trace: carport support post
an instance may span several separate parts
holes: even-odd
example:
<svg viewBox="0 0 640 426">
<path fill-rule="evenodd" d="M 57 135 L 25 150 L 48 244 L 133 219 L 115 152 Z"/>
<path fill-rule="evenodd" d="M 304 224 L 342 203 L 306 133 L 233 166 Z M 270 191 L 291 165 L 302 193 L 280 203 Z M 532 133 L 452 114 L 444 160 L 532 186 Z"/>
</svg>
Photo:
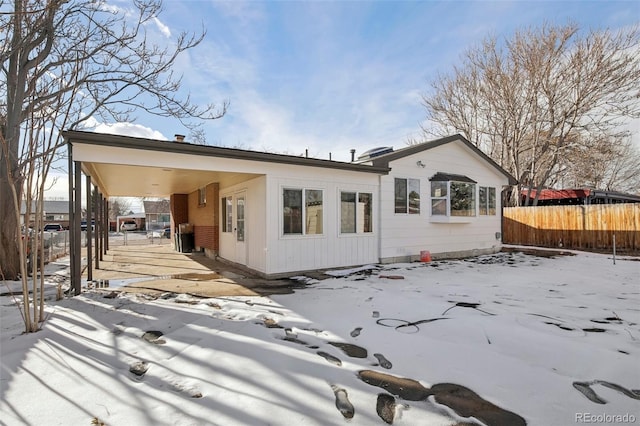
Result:
<svg viewBox="0 0 640 426">
<path fill-rule="evenodd" d="M 87 259 L 87 281 L 93 281 L 92 272 L 92 217 L 91 194 L 92 185 L 91 182 L 91 176 L 87 175 L 86 178 L 86 227 L 85 235 L 86 237 Z"/>
<path fill-rule="evenodd" d="M 110 229 L 109 210 L 109 202 L 107 198 L 105 198 L 105 214 L 106 218 L 105 237 L 105 255 L 109 249 L 109 233 Z"/>
<path fill-rule="evenodd" d="M 107 254 L 108 246 L 109 219 L 108 210 L 108 202 L 106 198 L 107 197 L 103 198 L 103 216 L 105 220 L 105 225 L 103 229 L 103 246 L 102 244 L 103 250 L 103 254 Z"/>
<path fill-rule="evenodd" d="M 72 212 L 73 218 L 71 225 L 72 243 L 72 252 L 75 253 L 72 264 L 73 272 L 72 286 L 73 286 L 75 295 L 79 295 L 81 292 L 81 237 L 80 233 L 81 217 L 81 195 L 82 190 L 81 169 L 81 162 L 77 161 L 74 161 L 74 170 L 75 174 L 74 179 L 74 208 Z"/>
<path fill-rule="evenodd" d="M 105 223 L 104 225 L 104 217 L 102 207 L 102 194 L 103 193 L 99 192 L 96 198 L 96 213 L 100 218 L 100 228 L 96 234 L 96 265 L 102 258 L 102 235 L 104 232 Z"/>
<path fill-rule="evenodd" d="M 94 235 L 95 243 L 95 259 L 96 269 L 100 269 L 99 262 L 99 255 L 100 251 L 99 238 L 100 232 L 102 225 L 102 221 L 99 208 L 100 204 L 100 193 L 96 185 L 94 192 L 95 196 L 93 200 L 94 205 L 95 217 L 95 231 Z"/>
<path fill-rule="evenodd" d="M 72 225 L 74 220 L 74 210 L 75 208 L 74 197 L 76 193 L 74 189 L 74 167 L 72 149 L 72 145 L 67 142 L 68 156 L 68 168 L 69 212 L 70 225 Z M 69 233 L 69 239 L 70 271 L 70 285 L 69 294 L 71 293 L 71 289 L 76 289 L 76 281 L 80 279 L 75 273 L 75 264 L 79 254 L 75 252 L 74 236 L 72 230 Z"/>
</svg>

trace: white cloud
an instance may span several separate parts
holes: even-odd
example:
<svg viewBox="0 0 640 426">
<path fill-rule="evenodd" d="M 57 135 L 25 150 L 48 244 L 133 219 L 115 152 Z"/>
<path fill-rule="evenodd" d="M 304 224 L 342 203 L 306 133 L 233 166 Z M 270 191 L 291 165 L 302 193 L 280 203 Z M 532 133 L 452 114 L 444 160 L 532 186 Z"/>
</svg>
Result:
<svg viewBox="0 0 640 426">
<path fill-rule="evenodd" d="M 92 130 L 98 133 L 116 134 L 118 135 L 145 138 L 150 139 L 167 140 L 167 138 L 161 133 L 148 127 L 138 124 L 125 122 L 121 123 L 99 123 L 93 120 L 92 124 L 94 124 Z"/>
<path fill-rule="evenodd" d="M 171 32 L 168 26 L 166 25 L 156 17 L 154 17 L 153 20 L 156 25 L 162 34 L 166 36 L 167 38 L 171 37 Z"/>
</svg>

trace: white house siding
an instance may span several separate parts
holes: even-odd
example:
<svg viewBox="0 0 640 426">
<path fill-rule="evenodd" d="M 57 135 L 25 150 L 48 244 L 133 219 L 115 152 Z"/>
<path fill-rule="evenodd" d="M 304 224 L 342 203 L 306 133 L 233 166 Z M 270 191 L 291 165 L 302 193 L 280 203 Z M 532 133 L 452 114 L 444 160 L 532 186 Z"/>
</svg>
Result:
<svg viewBox="0 0 640 426">
<path fill-rule="evenodd" d="M 429 250 L 435 258 L 496 251 L 500 249 L 500 239 L 496 239 L 496 232 L 501 232 L 501 188 L 508 183 L 508 179 L 461 142 L 451 142 L 425 151 L 392 161 L 389 165 L 392 169 L 389 175 L 381 177 L 381 218 L 382 222 L 381 237 L 381 262 L 416 260 L 422 251 Z M 464 175 L 476 181 L 476 216 L 469 218 L 468 223 L 435 223 L 431 221 L 430 178 L 438 172 Z M 395 177 L 420 179 L 420 214 L 395 214 L 394 209 L 394 181 Z M 478 201 L 477 191 L 479 186 L 496 187 L 496 216 L 480 216 L 477 205 Z M 419 160 L 425 167 L 416 165 Z"/>
<path fill-rule="evenodd" d="M 266 274 L 266 257 L 265 253 L 266 239 L 265 221 L 267 206 L 265 197 L 267 180 L 265 176 L 261 176 L 242 183 L 225 187 L 220 189 L 220 198 L 231 196 L 235 199 L 238 193 L 244 191 L 246 196 L 245 203 L 245 232 L 246 258 L 243 264 L 252 269 Z M 222 214 L 222 209 L 220 209 L 220 251 L 219 255 L 223 258 L 238 263 L 236 256 L 236 234 L 222 232 L 222 223 L 225 219 Z M 221 202 L 221 199 L 216 201 Z"/>
<path fill-rule="evenodd" d="M 302 271 L 374 263 L 378 261 L 377 196 L 379 176 L 376 174 L 307 167 L 280 165 L 267 175 L 267 208 L 266 217 L 267 243 L 266 249 L 267 257 L 267 274 L 274 275 L 294 271 Z M 318 189 L 323 191 L 323 233 L 319 235 L 283 235 L 282 210 L 284 188 Z M 372 233 L 340 235 L 340 191 L 355 191 L 371 193 L 374 197 L 372 210 L 374 226 Z"/>
</svg>

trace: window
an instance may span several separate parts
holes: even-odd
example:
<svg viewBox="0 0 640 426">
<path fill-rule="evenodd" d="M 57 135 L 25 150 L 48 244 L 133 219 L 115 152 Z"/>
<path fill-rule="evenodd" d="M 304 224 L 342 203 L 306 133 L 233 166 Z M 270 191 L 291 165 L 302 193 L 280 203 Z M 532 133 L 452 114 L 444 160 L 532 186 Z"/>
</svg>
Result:
<svg viewBox="0 0 640 426">
<path fill-rule="evenodd" d="M 203 187 L 198 189 L 198 202 L 199 206 L 203 206 L 206 205 L 206 188 Z"/>
<path fill-rule="evenodd" d="M 373 231 L 372 224 L 372 193 L 358 193 L 358 232 L 369 233 Z"/>
<path fill-rule="evenodd" d="M 356 199 L 357 193 L 353 192 L 341 192 L 341 233 L 356 233 Z"/>
<path fill-rule="evenodd" d="M 283 234 L 287 235 L 291 234 L 306 235 L 319 235 L 323 233 L 323 194 L 322 190 L 303 189 L 283 189 Z M 304 201 L 304 210 L 303 207 L 303 199 Z"/>
<path fill-rule="evenodd" d="M 395 178 L 394 186 L 395 188 L 395 213 L 399 213 L 420 214 L 420 181 L 417 179 L 411 179 Z"/>
<path fill-rule="evenodd" d="M 341 192 L 341 212 L 340 221 L 341 225 L 340 230 L 341 233 L 368 233 L 372 232 L 372 193 L 345 192 Z"/>
<path fill-rule="evenodd" d="M 222 213 L 221 215 L 222 219 L 222 232 L 232 232 L 233 222 L 233 197 L 222 197 Z"/>
<path fill-rule="evenodd" d="M 447 215 L 447 206 L 448 196 L 447 198 L 448 190 L 448 182 L 431 181 L 431 193 L 432 215 Z"/>
<path fill-rule="evenodd" d="M 323 209 L 322 190 L 305 190 L 305 234 L 310 235 L 314 234 L 318 235 L 323 233 Z"/>
<path fill-rule="evenodd" d="M 492 187 L 479 187 L 479 215 L 496 215 L 496 188 Z"/>
<path fill-rule="evenodd" d="M 440 173 L 438 173 L 430 179 L 431 187 L 431 216 L 457 216 L 467 217 L 476 216 L 476 182 L 465 176 Z M 495 203 L 495 190 L 494 192 L 494 205 Z"/>
<path fill-rule="evenodd" d="M 450 182 L 450 200 L 451 204 L 450 211 L 451 216 L 476 216 L 475 191 L 475 183 L 459 182 Z"/>
</svg>

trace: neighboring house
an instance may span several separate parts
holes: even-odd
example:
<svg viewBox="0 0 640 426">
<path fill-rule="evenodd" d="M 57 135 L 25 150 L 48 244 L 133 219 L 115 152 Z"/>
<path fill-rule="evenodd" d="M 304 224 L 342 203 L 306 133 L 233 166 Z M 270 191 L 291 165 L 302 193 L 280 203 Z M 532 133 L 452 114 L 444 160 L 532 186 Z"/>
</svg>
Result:
<svg viewBox="0 0 640 426">
<path fill-rule="evenodd" d="M 581 205 L 604 204 L 631 203 L 640 203 L 640 195 L 627 194 L 615 191 L 608 191 L 583 188 L 578 189 L 542 189 L 538 197 L 537 206 L 558 205 Z M 533 205 L 534 200 L 538 191 L 535 189 L 523 189 L 521 192 L 521 205 Z"/>
<path fill-rule="evenodd" d="M 43 226 L 49 223 L 56 223 L 61 225 L 67 230 L 69 226 L 69 201 L 45 200 L 43 203 Z M 23 201 L 21 207 L 21 224 L 23 225 L 26 223 L 33 224 L 35 221 L 36 201 L 32 201 L 31 215 L 29 220 L 25 219 L 26 211 L 26 202 Z"/>
<path fill-rule="evenodd" d="M 143 206 L 145 214 L 145 222 L 147 230 L 162 229 L 170 226 L 170 219 L 171 215 L 170 210 L 170 204 L 169 200 L 160 200 L 158 201 L 143 201 Z"/>
<path fill-rule="evenodd" d="M 456 135 L 394 151 L 390 148 L 370 152 L 351 163 L 225 148 L 75 131 L 68 131 L 63 133 L 70 146 L 73 161 L 77 162 L 104 196 L 170 197 L 171 227 L 174 233 L 187 222 L 193 230 L 196 249 L 246 267 L 267 277 L 282 276 L 302 271 L 333 268 L 382 262 L 418 260 L 421 252 L 430 251 L 434 258 L 460 256 L 494 252 L 501 249 L 501 191 L 504 186 L 515 184 L 515 179 L 463 137 Z"/>
<path fill-rule="evenodd" d="M 131 214 L 117 216 L 116 221 L 116 231 L 120 231 L 123 230 L 123 224 L 127 224 L 126 230 L 136 231 L 141 230 L 145 230 L 145 214 L 139 213 L 129 213 Z M 111 223 L 110 228 L 111 230 Z"/>
</svg>

